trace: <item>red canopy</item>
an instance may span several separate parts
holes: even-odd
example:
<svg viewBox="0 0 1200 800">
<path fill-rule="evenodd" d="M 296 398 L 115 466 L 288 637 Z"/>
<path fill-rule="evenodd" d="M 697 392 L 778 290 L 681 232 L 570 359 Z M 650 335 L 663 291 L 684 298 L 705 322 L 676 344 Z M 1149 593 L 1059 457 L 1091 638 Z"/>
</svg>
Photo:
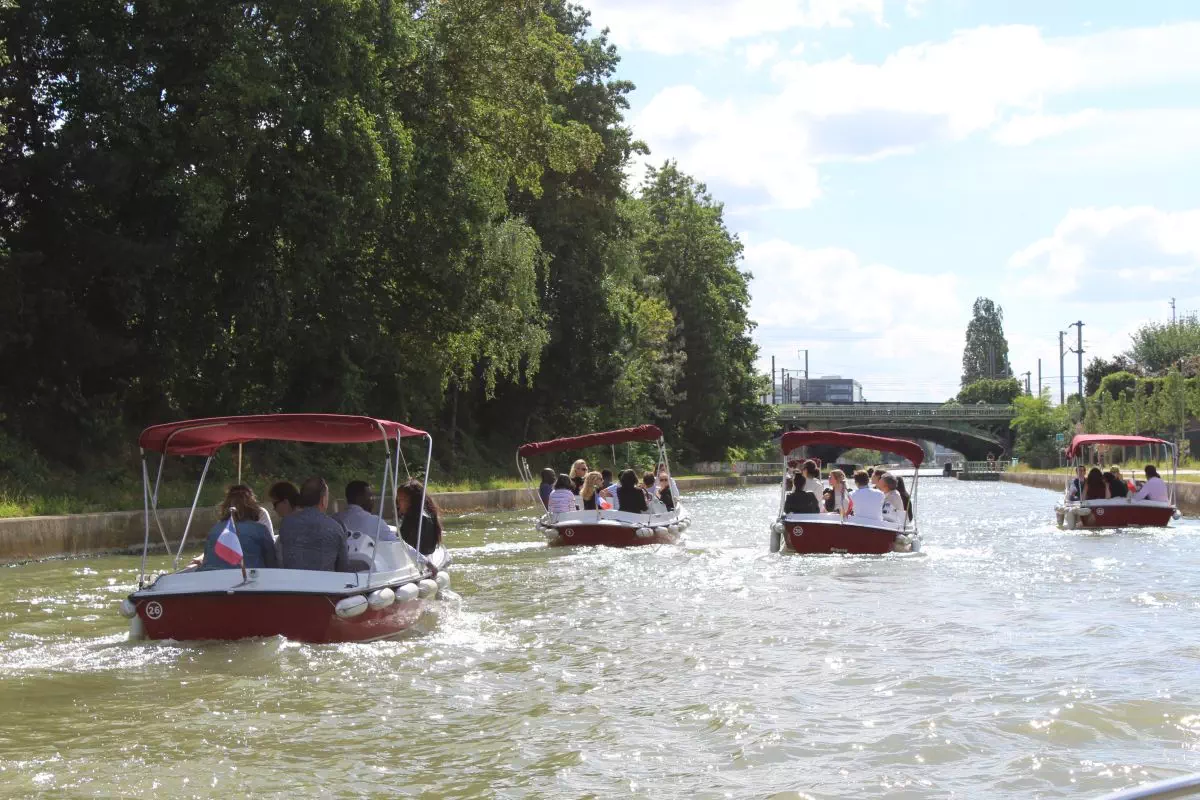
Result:
<svg viewBox="0 0 1200 800">
<path fill-rule="evenodd" d="M 1073 458 L 1082 447 L 1102 444 L 1122 446 L 1140 446 L 1160 444 L 1171 446 L 1169 442 L 1156 438 L 1131 435 L 1087 434 L 1077 434 L 1072 440 L 1067 450 L 1067 458 Z"/>
<path fill-rule="evenodd" d="M 595 446 L 620 444 L 628 442 L 656 442 L 662 438 L 662 430 L 653 425 L 643 425 L 637 427 L 604 432 L 599 432 L 578 436 L 525 444 L 518 449 L 518 455 L 525 457 L 536 454 L 579 450 Z"/>
<path fill-rule="evenodd" d="M 860 448 L 893 453 L 903 456 L 916 465 L 920 465 L 924 457 L 924 450 L 917 444 L 908 440 L 896 439 L 864 434 L 826 431 L 790 431 L 783 434 L 780 447 L 784 455 L 801 446 L 824 445 L 849 448 Z"/>
<path fill-rule="evenodd" d="M 210 455 L 226 445 L 261 440 L 325 443 L 367 443 L 410 436 L 428 435 L 423 431 L 396 422 L 361 416 L 330 414 L 272 414 L 196 419 L 155 425 L 144 430 L 139 437 L 139 446 L 143 449 L 170 455 Z"/>
</svg>

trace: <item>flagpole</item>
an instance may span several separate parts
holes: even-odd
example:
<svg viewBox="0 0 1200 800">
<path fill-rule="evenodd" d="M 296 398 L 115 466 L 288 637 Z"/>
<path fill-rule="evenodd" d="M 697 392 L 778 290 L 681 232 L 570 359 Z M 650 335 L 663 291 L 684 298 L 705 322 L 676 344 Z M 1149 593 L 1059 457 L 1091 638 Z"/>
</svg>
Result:
<svg viewBox="0 0 1200 800">
<path fill-rule="evenodd" d="M 235 537 L 239 535 L 238 534 L 236 523 L 237 509 L 231 506 L 229 510 L 230 516 L 230 523 L 233 528 Z M 243 583 L 248 582 L 248 574 L 245 565 L 244 555 L 243 553 L 239 563 L 243 577 Z M 241 548 L 239 544 L 239 551 Z"/>
</svg>

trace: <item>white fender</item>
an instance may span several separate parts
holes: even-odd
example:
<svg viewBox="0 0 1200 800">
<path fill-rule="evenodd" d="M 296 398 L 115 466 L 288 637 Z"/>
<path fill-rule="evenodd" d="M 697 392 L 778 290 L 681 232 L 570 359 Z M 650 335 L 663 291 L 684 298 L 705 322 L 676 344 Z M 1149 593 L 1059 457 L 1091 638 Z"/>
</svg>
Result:
<svg viewBox="0 0 1200 800">
<path fill-rule="evenodd" d="M 667 528 L 660 526 L 658 526 L 653 529 L 653 533 L 658 536 L 665 536 L 667 533 Z"/>
<path fill-rule="evenodd" d="M 782 544 L 782 537 L 784 529 L 784 525 L 780 522 L 776 522 L 771 525 L 770 534 L 770 540 L 769 551 L 775 553 L 780 551 Z"/>
<path fill-rule="evenodd" d="M 128 641 L 140 641 L 145 639 L 145 631 L 144 624 L 140 617 L 136 615 L 130 619 Z"/>
<path fill-rule="evenodd" d="M 355 595 L 346 597 L 336 603 L 335 608 L 335 612 L 338 617 L 345 619 L 351 618 L 359 615 L 365 612 L 368 607 L 368 602 L 367 598 L 361 595 Z"/>
<path fill-rule="evenodd" d="M 449 589 L 451 581 L 449 572 L 442 570 L 436 576 L 435 580 L 440 590 Z"/>
<path fill-rule="evenodd" d="M 367 598 L 369 606 L 371 610 L 380 610 L 388 607 L 394 603 L 396 599 L 396 593 L 390 588 L 385 588 L 374 591 Z"/>
<path fill-rule="evenodd" d="M 677 536 L 680 532 L 680 526 L 677 524 L 673 524 L 667 527 L 671 535 Z"/>
<path fill-rule="evenodd" d="M 136 605 L 130 599 L 126 598 L 121 601 L 118 609 L 121 616 L 130 619 L 137 617 L 137 610 Z"/>
<path fill-rule="evenodd" d="M 431 597 L 436 594 L 438 590 L 438 586 L 435 580 L 426 578 L 421 580 L 418 585 L 419 597 L 423 599 Z"/>
<path fill-rule="evenodd" d="M 397 587 L 394 591 L 396 602 L 409 602 L 416 599 L 419 595 L 419 587 L 414 583 L 410 583 Z"/>
<path fill-rule="evenodd" d="M 643 538 L 649 538 L 653 536 L 654 532 L 651 528 L 643 526 L 637 529 L 636 536 Z"/>
</svg>

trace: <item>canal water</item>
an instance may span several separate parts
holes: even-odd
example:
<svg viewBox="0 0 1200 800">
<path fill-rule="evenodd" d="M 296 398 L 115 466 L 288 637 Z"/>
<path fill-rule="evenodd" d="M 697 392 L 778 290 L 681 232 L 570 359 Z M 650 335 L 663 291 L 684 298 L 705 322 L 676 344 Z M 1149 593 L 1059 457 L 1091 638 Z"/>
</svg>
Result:
<svg viewBox="0 0 1200 800">
<path fill-rule="evenodd" d="M 1028 798 L 1093 797 L 1111 789 L 1200 769 L 1200 523 L 1186 520 L 1163 532 L 1063 533 L 1052 526 L 1054 494 L 1017 485 L 923 480 L 919 511 L 926 542 L 923 554 L 875 558 L 786 556 L 767 553 L 768 527 L 777 497 L 773 487 L 707 492 L 687 498 L 695 523 L 684 546 L 627 550 L 546 548 L 526 514 L 475 514 L 457 519 L 449 531 L 460 601 L 425 619 L 426 632 L 383 644 L 314 646 L 275 640 L 196 645 L 129 643 L 115 605 L 136 580 L 137 558 L 113 557 L 0 567 L 0 795 L 71 797 L 151 796 L 376 797 Z"/>
</svg>

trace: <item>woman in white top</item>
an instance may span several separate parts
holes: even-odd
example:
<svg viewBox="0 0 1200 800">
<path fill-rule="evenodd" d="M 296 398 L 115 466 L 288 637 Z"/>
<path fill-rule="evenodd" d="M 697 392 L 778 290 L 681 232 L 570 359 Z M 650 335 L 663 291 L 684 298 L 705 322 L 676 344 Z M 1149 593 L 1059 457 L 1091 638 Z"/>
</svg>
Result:
<svg viewBox="0 0 1200 800">
<path fill-rule="evenodd" d="M 550 493 L 547 504 L 547 510 L 553 514 L 566 513 L 576 510 L 576 496 L 572 490 L 572 480 L 568 475 L 560 474 L 557 479 L 554 490 Z"/>
<path fill-rule="evenodd" d="M 880 487 L 884 494 L 882 513 L 883 520 L 887 522 L 900 522 L 906 520 L 907 511 L 902 497 L 897 489 L 897 479 L 889 473 L 884 473 L 880 480 Z"/>
<path fill-rule="evenodd" d="M 851 501 L 850 503 L 849 492 L 846 483 L 846 477 L 843 471 L 839 469 L 835 469 L 830 472 L 829 477 L 830 487 L 833 492 L 833 497 L 834 511 L 839 513 L 844 519 L 850 511 Z"/>
</svg>

